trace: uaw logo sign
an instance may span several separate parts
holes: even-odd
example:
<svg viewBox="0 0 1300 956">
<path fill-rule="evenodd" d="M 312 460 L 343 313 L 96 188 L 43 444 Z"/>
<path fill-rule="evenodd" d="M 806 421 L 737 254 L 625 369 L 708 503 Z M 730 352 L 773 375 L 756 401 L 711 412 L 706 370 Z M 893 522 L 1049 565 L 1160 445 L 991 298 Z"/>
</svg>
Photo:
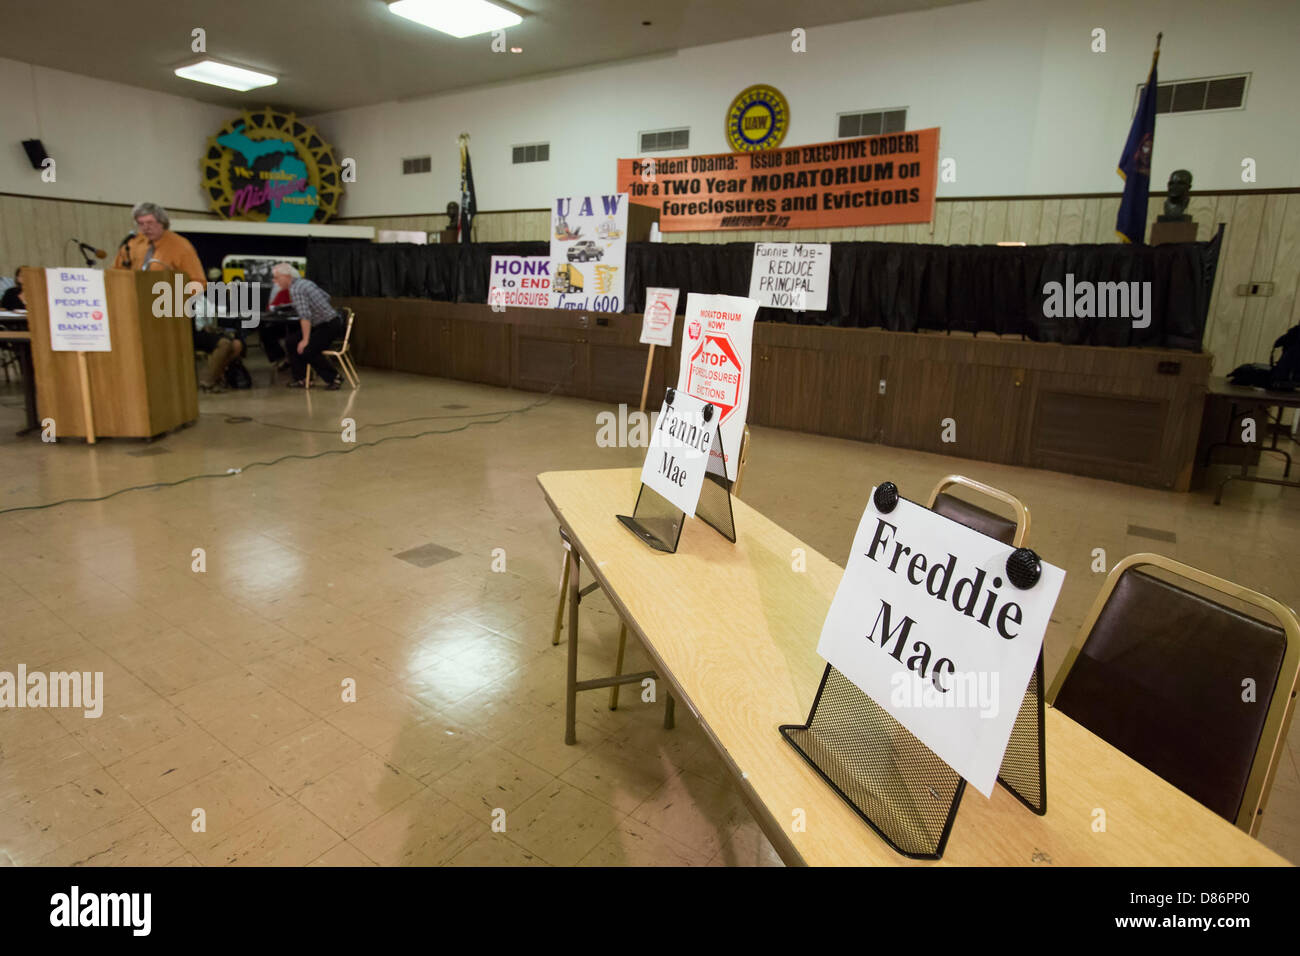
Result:
<svg viewBox="0 0 1300 956">
<path fill-rule="evenodd" d="M 717 332 L 709 332 L 704 337 L 699 346 L 691 356 L 686 389 L 688 393 L 716 406 L 722 412 L 720 422 L 726 422 L 739 404 L 743 370 L 735 348 L 728 334 Z"/>
<path fill-rule="evenodd" d="M 227 219 L 296 223 L 325 222 L 335 215 L 342 192 L 341 171 L 332 147 L 322 139 L 315 129 L 294 116 L 268 108 L 245 112 L 227 124 L 211 139 L 201 163 L 202 185 L 213 211 Z"/>
<path fill-rule="evenodd" d="M 747 87 L 733 100 L 726 117 L 726 132 L 728 141 L 733 151 L 742 152 L 774 149 L 780 145 L 787 131 L 789 120 L 789 108 L 785 97 L 773 87 L 761 84 Z"/>
</svg>

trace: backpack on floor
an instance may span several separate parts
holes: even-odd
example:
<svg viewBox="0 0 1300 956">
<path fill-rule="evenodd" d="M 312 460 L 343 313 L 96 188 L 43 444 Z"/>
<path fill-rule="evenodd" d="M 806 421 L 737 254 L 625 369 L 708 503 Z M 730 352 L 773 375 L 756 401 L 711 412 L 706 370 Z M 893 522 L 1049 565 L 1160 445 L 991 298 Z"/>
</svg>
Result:
<svg viewBox="0 0 1300 956">
<path fill-rule="evenodd" d="M 251 375 L 239 359 L 234 359 L 227 367 L 225 374 L 225 381 L 228 388 L 235 389 L 251 389 L 252 385 Z"/>
</svg>

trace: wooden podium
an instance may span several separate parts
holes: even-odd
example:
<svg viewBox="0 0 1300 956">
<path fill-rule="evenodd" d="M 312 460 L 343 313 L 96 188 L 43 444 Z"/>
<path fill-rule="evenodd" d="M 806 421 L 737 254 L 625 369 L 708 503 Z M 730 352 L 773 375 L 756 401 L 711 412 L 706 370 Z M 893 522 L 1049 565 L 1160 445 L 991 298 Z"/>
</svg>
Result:
<svg viewBox="0 0 1300 956">
<path fill-rule="evenodd" d="M 154 284 L 164 280 L 174 288 L 177 274 L 159 271 L 104 270 L 105 287 L 112 352 L 52 351 L 45 270 L 24 268 L 22 280 L 26 298 L 39 417 L 53 419 L 56 438 L 83 437 L 92 444 L 97 437 L 153 438 L 198 419 L 198 406 L 191 319 L 184 316 L 154 317 Z"/>
</svg>

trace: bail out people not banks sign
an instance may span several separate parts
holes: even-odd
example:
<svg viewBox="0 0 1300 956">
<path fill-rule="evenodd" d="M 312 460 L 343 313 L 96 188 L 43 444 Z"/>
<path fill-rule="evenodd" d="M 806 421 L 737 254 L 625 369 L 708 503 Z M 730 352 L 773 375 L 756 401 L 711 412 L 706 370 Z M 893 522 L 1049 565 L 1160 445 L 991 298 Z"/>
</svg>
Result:
<svg viewBox="0 0 1300 956">
<path fill-rule="evenodd" d="M 713 405 L 721 412 L 720 431 L 726 458 L 715 448 L 710 455 L 709 471 L 735 481 L 738 457 L 746 419 L 750 386 L 753 325 L 758 307 L 756 300 L 744 297 L 688 293 L 678 384 L 677 389 Z"/>
<path fill-rule="evenodd" d="M 817 652 L 827 660 L 985 796 L 991 795 L 1023 696 L 1036 663 L 1049 617 L 1064 581 L 1064 571 L 1044 562 L 1037 583 L 1023 591 L 1009 581 L 1005 563 L 1014 549 L 903 498 L 887 515 L 878 511 L 873 494 L 855 535 L 851 554 L 822 630 Z"/>
<path fill-rule="evenodd" d="M 557 198 L 553 204 L 550 255 L 552 266 L 552 308 L 576 309 L 603 312 L 620 312 L 625 302 L 624 293 L 628 196 L 624 193 L 587 195 Z"/>
<path fill-rule="evenodd" d="M 804 311 L 825 311 L 828 294 L 831 245 L 799 243 L 755 243 L 749 294 L 763 306 Z"/>
<path fill-rule="evenodd" d="M 552 308 L 551 279 L 551 259 L 547 256 L 491 256 L 490 266 L 488 304 L 496 308 L 507 307 Z"/>
<path fill-rule="evenodd" d="M 111 340 L 103 271 L 85 268 L 46 268 L 46 277 L 51 345 L 53 351 L 111 351 Z"/>
</svg>

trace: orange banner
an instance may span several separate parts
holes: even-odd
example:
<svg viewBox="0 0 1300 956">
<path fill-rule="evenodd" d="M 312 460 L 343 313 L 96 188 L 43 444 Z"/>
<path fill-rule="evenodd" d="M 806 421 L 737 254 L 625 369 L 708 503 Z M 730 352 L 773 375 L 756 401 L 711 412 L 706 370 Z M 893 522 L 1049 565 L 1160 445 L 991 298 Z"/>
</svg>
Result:
<svg viewBox="0 0 1300 956">
<path fill-rule="evenodd" d="M 626 159 L 618 160 L 618 191 L 628 193 L 632 203 L 660 208 L 660 229 L 664 232 L 737 229 L 787 229 L 862 226 L 930 222 L 933 216 L 937 180 L 939 128 L 753 152 L 686 157 Z"/>
</svg>

